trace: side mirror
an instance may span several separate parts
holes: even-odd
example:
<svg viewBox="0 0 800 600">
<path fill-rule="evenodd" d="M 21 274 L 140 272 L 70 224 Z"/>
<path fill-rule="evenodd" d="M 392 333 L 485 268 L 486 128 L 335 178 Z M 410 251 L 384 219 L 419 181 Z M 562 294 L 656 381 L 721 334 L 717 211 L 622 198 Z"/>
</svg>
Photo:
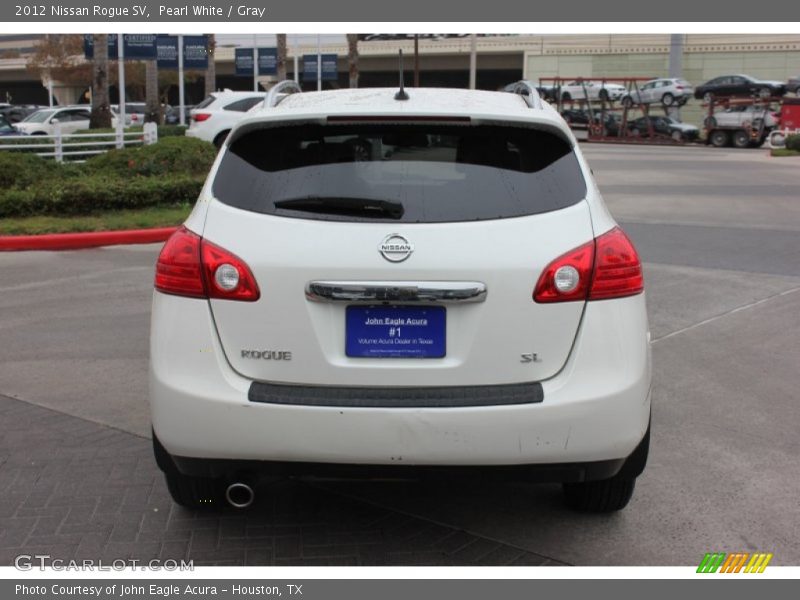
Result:
<svg viewBox="0 0 800 600">
<path fill-rule="evenodd" d="M 58 124 L 60 122 L 58 118 L 52 118 L 50 122 L 52 123 L 50 124 Z"/>
</svg>

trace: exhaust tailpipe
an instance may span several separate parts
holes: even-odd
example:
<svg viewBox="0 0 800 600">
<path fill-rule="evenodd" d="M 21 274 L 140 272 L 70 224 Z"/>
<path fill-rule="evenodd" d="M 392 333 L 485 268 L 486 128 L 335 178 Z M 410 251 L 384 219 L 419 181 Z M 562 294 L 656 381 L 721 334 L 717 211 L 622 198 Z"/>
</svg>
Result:
<svg viewBox="0 0 800 600">
<path fill-rule="evenodd" d="M 236 482 L 229 485 L 226 490 L 225 495 L 226 499 L 231 506 L 235 508 L 242 509 L 249 507 L 254 502 L 255 494 L 251 486 L 242 482 Z"/>
</svg>

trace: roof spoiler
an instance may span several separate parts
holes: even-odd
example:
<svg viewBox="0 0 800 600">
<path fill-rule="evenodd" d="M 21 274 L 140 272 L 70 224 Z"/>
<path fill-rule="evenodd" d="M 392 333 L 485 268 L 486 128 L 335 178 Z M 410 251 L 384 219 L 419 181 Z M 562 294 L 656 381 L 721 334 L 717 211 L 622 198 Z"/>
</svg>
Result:
<svg viewBox="0 0 800 600">
<path fill-rule="evenodd" d="M 263 105 L 263 108 L 272 108 L 276 106 L 285 98 L 287 94 L 294 93 L 301 93 L 302 90 L 299 84 L 293 80 L 285 80 L 276 84 L 266 93 Z M 283 97 L 279 95 L 283 93 Z"/>
<path fill-rule="evenodd" d="M 515 83 L 508 92 L 521 95 L 530 108 L 539 109 L 543 109 L 544 107 L 542 103 L 541 97 L 536 87 L 532 85 L 530 81 L 522 80 Z"/>
</svg>

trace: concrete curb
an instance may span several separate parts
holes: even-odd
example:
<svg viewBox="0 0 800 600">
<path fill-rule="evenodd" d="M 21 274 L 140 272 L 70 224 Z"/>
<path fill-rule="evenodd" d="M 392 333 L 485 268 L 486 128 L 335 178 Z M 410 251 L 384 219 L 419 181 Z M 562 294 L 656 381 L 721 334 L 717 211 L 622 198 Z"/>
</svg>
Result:
<svg viewBox="0 0 800 600">
<path fill-rule="evenodd" d="M 80 249 L 102 246 L 128 244 L 141 244 L 163 242 L 178 228 L 176 227 L 148 229 L 56 234 L 28 235 L 24 236 L 0 236 L 0 251 L 17 251 L 40 250 L 44 251 Z"/>
</svg>

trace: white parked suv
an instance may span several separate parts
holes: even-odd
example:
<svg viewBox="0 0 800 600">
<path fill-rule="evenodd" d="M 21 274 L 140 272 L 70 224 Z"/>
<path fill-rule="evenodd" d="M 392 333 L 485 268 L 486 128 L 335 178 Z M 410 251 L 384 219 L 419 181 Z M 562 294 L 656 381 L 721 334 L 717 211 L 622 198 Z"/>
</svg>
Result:
<svg viewBox="0 0 800 600">
<path fill-rule="evenodd" d="M 251 113 L 233 128 L 186 223 L 165 243 L 156 265 L 150 352 L 150 394 L 155 455 L 175 502 L 195 508 L 226 501 L 241 508 L 250 505 L 265 478 L 378 476 L 404 478 L 468 473 L 530 481 L 563 481 L 567 505 L 580 510 L 605 512 L 624 508 L 646 463 L 649 440 L 651 361 L 641 262 L 633 245 L 608 212 L 575 139 L 562 117 L 531 89 L 521 93 L 414 88 L 405 100 L 392 89 L 351 89 L 286 95 L 275 107 Z"/>
<path fill-rule="evenodd" d="M 244 117 L 246 112 L 258 104 L 264 102 L 265 92 L 247 92 L 226 90 L 221 92 L 214 92 L 207 97 L 190 111 L 190 125 L 186 132 L 187 136 L 199 138 L 211 142 L 220 147 L 236 123 Z"/>
<path fill-rule="evenodd" d="M 625 93 L 621 100 L 622 105 L 630 107 L 634 104 L 649 104 L 660 103 L 666 106 L 683 105 L 693 96 L 694 90 L 690 83 L 683 79 L 675 78 L 663 78 L 649 81 Z"/>
<path fill-rule="evenodd" d="M 61 132 L 66 134 L 89 128 L 91 106 L 67 106 L 39 110 L 30 114 L 24 119 L 14 125 L 17 130 L 30 135 L 55 135 L 56 123 L 60 124 Z"/>
<path fill-rule="evenodd" d="M 560 87 L 560 92 L 562 101 L 580 100 L 610 100 L 612 101 L 619 100 L 627 91 L 623 85 L 600 81 L 576 80 Z"/>
<path fill-rule="evenodd" d="M 722 127 L 752 127 L 756 129 L 761 129 L 762 123 L 767 130 L 775 128 L 778 124 L 780 119 L 779 115 L 772 110 L 770 106 L 766 105 L 744 104 L 746 105 L 734 105 L 729 107 L 723 111 L 714 112 L 714 114 L 705 118 L 704 125 L 709 128 Z"/>
</svg>

